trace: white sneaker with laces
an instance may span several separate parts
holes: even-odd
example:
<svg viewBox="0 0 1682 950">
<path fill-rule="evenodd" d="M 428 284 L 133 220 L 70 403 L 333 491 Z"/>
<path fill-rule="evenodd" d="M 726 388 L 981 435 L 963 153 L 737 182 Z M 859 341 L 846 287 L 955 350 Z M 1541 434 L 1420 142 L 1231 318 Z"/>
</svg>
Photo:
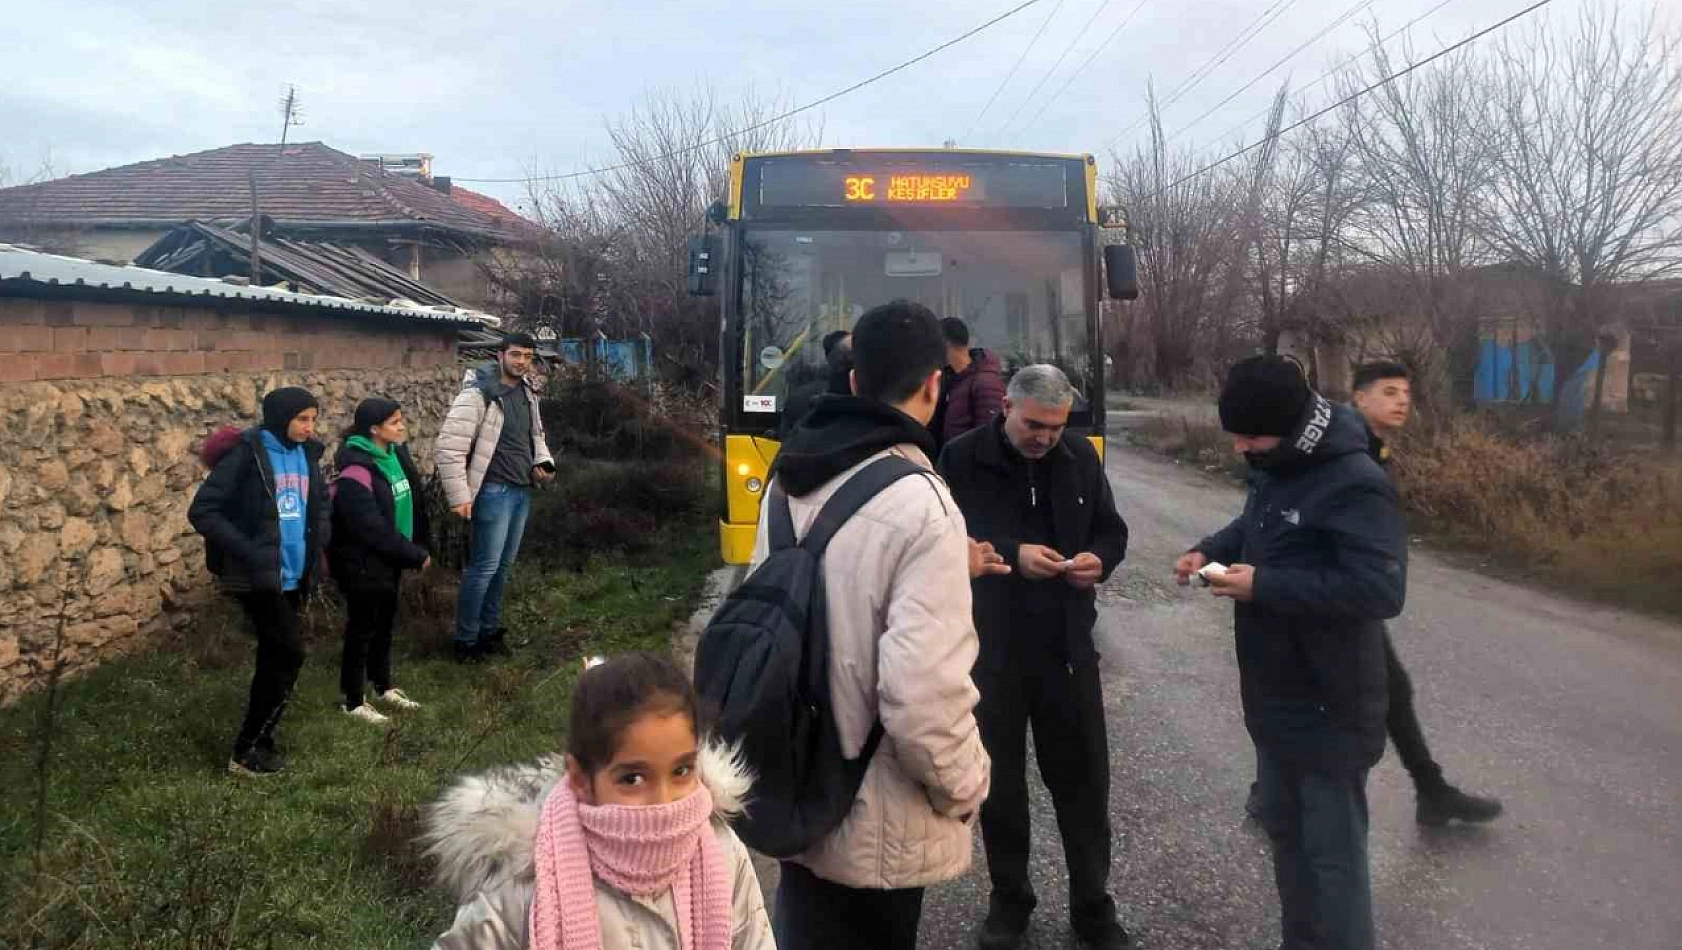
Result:
<svg viewBox="0 0 1682 950">
<path fill-rule="evenodd" d="M 393 688 L 377 694 L 374 699 L 395 710 L 404 711 L 419 709 L 421 705 L 408 697 L 399 689 Z"/>
<path fill-rule="evenodd" d="M 346 714 L 370 724 L 383 724 L 389 722 L 389 718 L 365 702 L 352 709 L 345 709 Z"/>
</svg>

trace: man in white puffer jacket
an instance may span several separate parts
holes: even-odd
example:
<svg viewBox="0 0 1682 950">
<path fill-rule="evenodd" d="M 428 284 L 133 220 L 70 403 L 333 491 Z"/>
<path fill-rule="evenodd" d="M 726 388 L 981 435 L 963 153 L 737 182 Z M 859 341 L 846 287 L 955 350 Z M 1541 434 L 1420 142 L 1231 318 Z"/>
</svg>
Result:
<svg viewBox="0 0 1682 950">
<path fill-rule="evenodd" d="M 878 718 L 884 730 L 851 810 L 838 826 L 800 857 L 783 863 L 774 916 L 780 950 L 914 949 L 925 887 L 962 876 L 970 867 L 974 822 L 989 789 L 990 767 L 973 712 L 980 696 L 970 678 L 979 648 L 971 610 L 970 553 L 964 518 L 928 459 L 934 443 L 926 427 L 937 402 L 945 350 L 936 316 L 920 304 L 898 301 L 867 312 L 853 329 L 854 396 L 823 396 L 783 443 L 771 479 L 786 491 L 797 537 L 805 535 L 825 502 L 858 470 L 892 452 L 931 472 L 901 479 L 876 495 L 837 531 L 822 557 L 831 651 L 828 674 L 832 704 L 844 756 L 857 757 Z M 755 566 L 767 557 L 766 532 L 761 532 L 754 555 Z"/>
</svg>

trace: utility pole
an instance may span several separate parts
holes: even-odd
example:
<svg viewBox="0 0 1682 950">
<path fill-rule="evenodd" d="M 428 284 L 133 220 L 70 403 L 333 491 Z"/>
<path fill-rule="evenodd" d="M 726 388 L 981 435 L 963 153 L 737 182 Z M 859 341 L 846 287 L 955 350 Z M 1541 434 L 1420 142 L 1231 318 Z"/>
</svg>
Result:
<svg viewBox="0 0 1682 950">
<path fill-rule="evenodd" d="M 260 245 L 261 221 L 256 177 L 254 169 L 248 175 L 251 207 L 250 230 L 250 246 L 249 255 L 250 261 L 249 286 L 258 287 L 262 285 L 261 249 Z"/>
</svg>

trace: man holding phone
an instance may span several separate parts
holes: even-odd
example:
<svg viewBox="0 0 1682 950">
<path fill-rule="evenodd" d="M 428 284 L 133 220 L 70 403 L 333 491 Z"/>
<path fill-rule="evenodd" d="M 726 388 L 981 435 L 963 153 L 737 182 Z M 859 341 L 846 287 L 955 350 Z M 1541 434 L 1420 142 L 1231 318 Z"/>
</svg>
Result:
<svg viewBox="0 0 1682 950">
<path fill-rule="evenodd" d="M 540 396 L 526 379 L 535 357 L 535 340 L 526 333 L 510 333 L 502 339 L 496 364 L 470 370 L 441 427 L 435 446 L 435 463 L 453 513 L 472 522 L 470 559 L 463 575 L 458 601 L 454 647 L 457 660 L 464 663 L 507 652 L 506 629 L 499 624 L 503 585 L 518 553 L 528 513 L 531 486 L 554 478 L 555 465 L 546 441 L 540 412 Z"/>
<path fill-rule="evenodd" d="M 1085 946 L 1109 950 L 1129 944 L 1108 891 L 1112 835 L 1108 808 L 1110 764 L 1102 690 L 1093 633 L 1096 617 L 1096 588 L 1124 559 L 1128 534 L 1097 452 L 1085 438 L 1065 432 L 1075 393 L 1062 370 L 1040 364 L 1019 370 L 1008 384 L 1002 416 L 951 441 L 938 464 L 979 551 L 1000 562 L 992 569 L 972 569 L 975 623 L 981 641 L 974 678 L 982 698 L 976 712 L 983 742 L 993 762 L 992 789 L 980 817 L 993 890 L 979 942 L 985 950 L 1003 950 L 1020 945 L 1037 901 L 1029 880 L 1030 820 L 1026 768 L 1026 735 L 1032 725 L 1039 770 L 1053 801 L 1070 874 L 1070 915 L 1075 937 Z"/>
</svg>

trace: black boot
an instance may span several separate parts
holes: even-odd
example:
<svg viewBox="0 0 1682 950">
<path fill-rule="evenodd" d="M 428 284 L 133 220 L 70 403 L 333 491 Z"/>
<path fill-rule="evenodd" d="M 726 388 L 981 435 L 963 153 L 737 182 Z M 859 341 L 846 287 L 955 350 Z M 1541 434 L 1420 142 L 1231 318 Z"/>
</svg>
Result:
<svg viewBox="0 0 1682 950">
<path fill-rule="evenodd" d="M 988 914 L 983 924 L 978 943 L 980 950 L 1015 950 L 1020 944 L 1026 932 L 1036 901 L 1032 894 L 1023 899 L 1003 899 L 996 893 L 990 897 Z"/>
<path fill-rule="evenodd" d="M 477 642 L 471 643 L 454 642 L 454 655 L 457 662 L 461 664 L 474 664 L 481 663 L 484 659 L 484 654 L 481 644 Z"/>
<path fill-rule="evenodd" d="M 1071 908 L 1071 926 L 1078 943 L 1089 950 L 1119 950 L 1130 945 L 1130 936 L 1119 922 L 1116 904 L 1107 894 L 1102 899 Z"/>
<path fill-rule="evenodd" d="M 1493 820 L 1503 812 L 1503 805 L 1493 798 L 1470 795 L 1445 782 L 1437 785 L 1421 786 L 1417 791 L 1416 819 L 1420 824 L 1430 826 L 1445 826 L 1456 820 L 1467 823 L 1483 823 Z"/>
<path fill-rule="evenodd" d="M 508 656 L 511 652 L 507 642 L 507 627 L 498 627 L 495 631 L 481 636 L 478 643 L 479 648 L 482 654 L 487 657 L 501 657 Z"/>
</svg>

